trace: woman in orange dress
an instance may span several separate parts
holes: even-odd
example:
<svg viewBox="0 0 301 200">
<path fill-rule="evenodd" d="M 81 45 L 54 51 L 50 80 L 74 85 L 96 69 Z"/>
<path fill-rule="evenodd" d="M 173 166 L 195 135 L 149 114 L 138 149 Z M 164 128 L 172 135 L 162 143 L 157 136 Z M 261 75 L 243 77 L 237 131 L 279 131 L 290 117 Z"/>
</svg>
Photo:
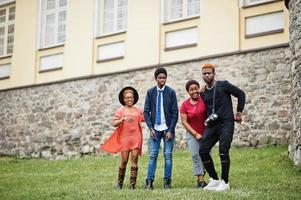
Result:
<svg viewBox="0 0 301 200">
<path fill-rule="evenodd" d="M 126 168 L 128 161 L 130 155 L 131 157 L 131 164 L 130 187 L 131 189 L 135 189 L 136 182 L 137 178 L 138 168 L 138 155 L 142 155 L 142 131 L 141 124 L 144 120 L 143 114 L 142 110 L 134 106 L 137 102 L 139 97 L 138 92 L 132 87 L 129 86 L 122 89 L 119 94 L 119 100 L 123 107 L 119 108 L 116 112 L 112 124 L 117 127 L 109 139 L 105 141 L 101 148 L 103 150 L 110 153 L 116 153 L 120 152 L 120 162 L 118 176 L 118 182 L 114 189 L 122 189 L 123 185 Z"/>
</svg>

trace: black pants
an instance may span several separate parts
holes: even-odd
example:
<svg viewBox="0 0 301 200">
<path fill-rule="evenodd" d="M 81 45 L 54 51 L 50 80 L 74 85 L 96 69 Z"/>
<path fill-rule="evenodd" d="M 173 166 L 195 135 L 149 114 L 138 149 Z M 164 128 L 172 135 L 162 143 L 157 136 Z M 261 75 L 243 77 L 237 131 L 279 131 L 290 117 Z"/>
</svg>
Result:
<svg viewBox="0 0 301 200">
<path fill-rule="evenodd" d="M 218 178 L 211 155 L 210 154 L 212 148 L 218 141 L 219 143 L 219 153 L 221 161 L 222 169 L 222 174 L 221 176 L 223 180 L 227 183 L 228 183 L 228 179 L 230 167 L 230 162 L 229 151 L 230 149 L 234 131 L 234 122 L 232 121 L 228 121 L 226 122 L 220 122 L 213 126 L 206 129 L 201 142 L 200 148 L 199 152 L 202 159 L 203 164 L 209 174 L 210 177 L 216 180 L 218 180 Z"/>
</svg>

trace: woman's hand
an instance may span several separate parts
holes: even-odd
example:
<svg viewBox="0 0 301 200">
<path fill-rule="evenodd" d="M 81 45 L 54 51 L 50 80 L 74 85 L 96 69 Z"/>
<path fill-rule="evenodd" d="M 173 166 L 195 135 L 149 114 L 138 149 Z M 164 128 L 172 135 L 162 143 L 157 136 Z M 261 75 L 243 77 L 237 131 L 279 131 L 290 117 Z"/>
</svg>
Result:
<svg viewBox="0 0 301 200">
<path fill-rule="evenodd" d="M 196 133 L 195 136 L 196 139 L 198 140 L 202 139 L 202 135 L 198 133 Z"/>
<path fill-rule="evenodd" d="M 123 123 L 126 119 L 127 121 L 127 116 L 121 118 L 120 119 L 116 117 L 113 119 L 113 126 L 116 127 Z"/>
<path fill-rule="evenodd" d="M 133 119 L 127 116 L 125 116 L 123 121 L 131 122 L 135 121 Z"/>
</svg>

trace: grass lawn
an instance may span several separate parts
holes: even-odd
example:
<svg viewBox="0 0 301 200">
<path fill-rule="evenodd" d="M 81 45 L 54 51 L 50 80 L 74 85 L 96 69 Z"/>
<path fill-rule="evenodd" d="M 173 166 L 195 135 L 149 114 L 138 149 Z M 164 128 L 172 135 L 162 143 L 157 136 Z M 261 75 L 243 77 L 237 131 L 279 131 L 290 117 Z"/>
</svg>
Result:
<svg viewBox="0 0 301 200">
<path fill-rule="evenodd" d="M 163 190 L 163 158 L 161 154 L 158 161 L 156 181 L 155 179 L 153 191 L 143 190 L 145 180 L 148 156 L 144 155 L 139 161 L 139 173 L 137 186 L 137 190 L 133 191 L 129 190 L 129 170 L 127 170 L 126 180 L 123 191 L 115 191 L 113 188 L 116 182 L 119 156 L 89 156 L 79 159 L 75 159 L 60 161 L 49 161 L 41 159 L 23 160 L 4 157 L 0 158 L 0 200 L 19 199 L 37 199 L 41 200 L 48 199 L 96 199 L 100 200 L 109 199 L 201 199 L 284 199 L 288 200 L 295 199 L 301 200 L 301 170 L 292 165 L 291 161 L 287 158 L 287 147 L 267 147 L 259 149 L 235 148 L 231 148 L 231 158 L 230 181 L 231 191 L 224 193 L 211 192 L 195 189 L 195 178 L 192 174 L 192 167 L 190 155 L 187 150 L 182 151 L 176 150 L 174 154 L 172 190 Z M 218 157 L 217 149 L 214 149 L 213 155 L 218 173 L 220 170 L 220 163 Z"/>
</svg>

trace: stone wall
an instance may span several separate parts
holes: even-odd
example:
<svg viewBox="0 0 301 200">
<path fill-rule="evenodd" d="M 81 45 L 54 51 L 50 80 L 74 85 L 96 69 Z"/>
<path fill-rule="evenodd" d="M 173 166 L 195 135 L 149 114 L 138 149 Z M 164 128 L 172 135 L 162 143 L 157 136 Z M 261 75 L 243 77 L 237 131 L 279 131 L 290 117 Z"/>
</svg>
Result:
<svg viewBox="0 0 301 200">
<path fill-rule="evenodd" d="M 136 87 L 141 97 L 136 106 L 143 108 L 146 90 L 155 84 L 153 76 L 154 67 L 130 72 L 64 82 L 10 90 L 0 91 L 0 155 L 16 155 L 20 157 L 42 157 L 52 159 L 60 159 L 78 156 L 97 152 L 99 146 L 113 131 L 111 124 L 114 111 L 120 106 L 117 96 L 121 88 L 128 85 Z M 290 135 L 292 127 L 290 116 L 291 77 L 289 71 L 291 55 L 288 46 L 271 49 L 261 50 L 222 56 L 214 58 L 191 61 L 166 66 L 168 73 L 167 84 L 176 90 L 179 104 L 188 96 L 184 88 L 186 81 L 190 79 L 195 79 L 202 82 L 200 65 L 206 62 L 217 64 L 217 78 L 227 80 L 243 89 L 247 94 L 247 103 L 244 113 L 244 122 L 236 127 L 233 144 L 241 146 L 254 146 L 270 144 L 276 145 L 286 143 Z M 179 120 L 176 130 L 176 147 L 185 149 L 186 145 L 184 138 L 185 131 Z M 148 132 L 144 124 L 144 144 L 143 151 L 147 152 L 147 144 Z"/>
<path fill-rule="evenodd" d="M 289 26 L 290 34 L 290 47 L 292 54 L 291 60 L 292 64 L 291 63 L 292 77 L 292 86 L 291 107 L 292 113 L 293 129 L 292 134 L 289 141 L 289 153 L 290 157 L 296 165 L 301 166 L 301 5 L 301 0 L 291 0 L 285 2 L 289 2 L 290 28 Z"/>
</svg>

